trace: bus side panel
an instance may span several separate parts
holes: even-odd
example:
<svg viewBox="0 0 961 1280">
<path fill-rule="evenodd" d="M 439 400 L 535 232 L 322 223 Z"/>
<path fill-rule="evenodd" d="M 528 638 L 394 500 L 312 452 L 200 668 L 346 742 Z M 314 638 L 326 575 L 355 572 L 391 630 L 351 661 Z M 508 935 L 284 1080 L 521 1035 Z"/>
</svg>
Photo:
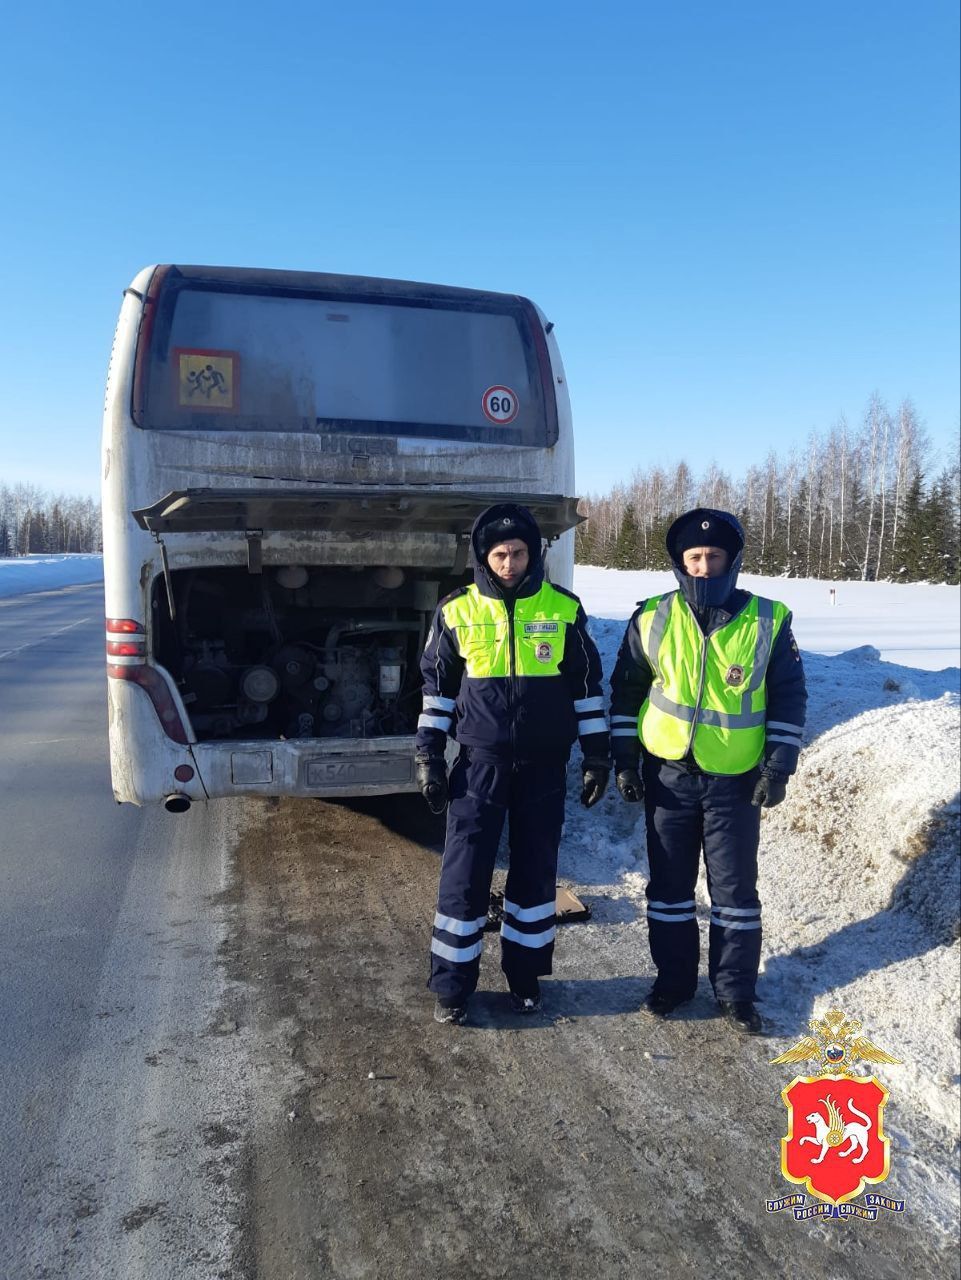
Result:
<svg viewBox="0 0 961 1280">
<path fill-rule="evenodd" d="M 572 530 L 560 535 L 548 550 L 545 559 L 546 576 L 549 581 L 568 590 L 573 590 L 574 544 L 574 531 Z"/>
<path fill-rule="evenodd" d="M 131 511 L 139 504 L 142 488 L 155 489 L 152 478 L 130 464 L 130 410 L 136 345 L 145 294 L 153 271 L 150 267 L 139 274 L 124 295 L 111 354 L 105 399 L 101 453 L 105 605 L 106 618 L 131 619 L 149 632 L 148 595 L 157 553 L 151 537 L 137 526 Z M 186 784 L 173 779 L 173 770 L 180 764 L 195 766 L 190 748 L 173 742 L 164 732 L 148 694 L 135 684 L 108 677 L 108 712 L 112 786 L 117 801 L 139 804 L 161 801 L 174 791 L 200 801 L 206 797 L 198 776 Z M 173 688 L 170 695 L 182 710 L 179 696 Z"/>
<path fill-rule="evenodd" d="M 554 330 L 545 334 L 551 364 L 558 422 L 558 440 L 552 451 L 554 491 L 573 496 L 575 488 L 572 416 L 566 376 Z M 558 538 L 548 551 L 546 560 L 548 580 L 560 586 L 572 591 L 574 560 L 575 533 L 571 530 Z M 540 321 L 544 324 L 544 315 L 537 308 Z"/>
<path fill-rule="evenodd" d="M 108 682 L 108 711 L 111 769 L 114 795 L 117 801 L 140 805 L 159 802 L 175 792 L 198 802 L 207 798 L 191 748 L 174 742 L 164 733 L 148 694 L 136 684 L 111 678 Z M 174 770 L 185 763 L 195 769 L 194 778 L 187 783 L 175 779 Z"/>
<path fill-rule="evenodd" d="M 101 456 L 104 578 L 106 616 L 110 618 L 130 618 L 145 624 L 145 595 L 141 582 L 142 561 L 152 558 L 153 544 L 149 534 L 139 528 L 132 514 L 144 491 L 151 492 L 157 488 L 152 472 L 145 475 L 143 466 L 131 466 L 130 412 L 136 344 L 142 311 L 141 293 L 146 292 L 150 270 L 141 273 L 124 296 L 111 357 L 104 410 Z"/>
</svg>

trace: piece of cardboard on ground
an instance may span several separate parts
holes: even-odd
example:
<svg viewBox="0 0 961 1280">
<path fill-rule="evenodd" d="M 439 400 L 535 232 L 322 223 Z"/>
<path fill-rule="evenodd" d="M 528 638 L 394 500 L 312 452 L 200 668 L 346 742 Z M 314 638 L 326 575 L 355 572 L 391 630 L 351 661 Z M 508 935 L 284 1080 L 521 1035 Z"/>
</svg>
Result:
<svg viewBox="0 0 961 1280">
<path fill-rule="evenodd" d="M 555 908 L 557 924 L 563 924 L 588 920 L 591 915 L 591 907 L 576 896 L 571 890 L 557 885 Z M 491 892 L 490 903 L 487 920 L 484 927 L 487 932 L 499 929 L 503 918 L 503 905 L 504 895 L 500 892 Z"/>
<path fill-rule="evenodd" d="M 591 908 L 580 899 L 568 888 L 557 885 L 555 909 L 558 923 L 565 923 L 581 921 L 589 919 L 591 914 Z"/>
</svg>

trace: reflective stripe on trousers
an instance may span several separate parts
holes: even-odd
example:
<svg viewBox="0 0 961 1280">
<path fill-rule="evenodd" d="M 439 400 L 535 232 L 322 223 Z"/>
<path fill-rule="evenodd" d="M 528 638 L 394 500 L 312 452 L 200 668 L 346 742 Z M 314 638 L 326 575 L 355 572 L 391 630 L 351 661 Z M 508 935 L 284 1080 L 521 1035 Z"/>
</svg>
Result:
<svg viewBox="0 0 961 1280">
<path fill-rule="evenodd" d="M 551 972 L 555 930 L 556 865 L 564 811 L 567 762 L 559 761 L 537 764 L 493 763 L 477 758 L 479 753 L 463 749 L 450 775 L 451 801 L 431 947 L 430 989 L 445 1000 L 465 998 L 476 989 L 493 871 L 504 822 L 508 820 L 510 862 L 505 890 L 504 915 L 501 930 L 501 964 L 509 983 L 515 980 L 520 984 Z"/>
<path fill-rule="evenodd" d="M 757 893 L 757 855 L 761 812 L 749 803 L 758 771 L 732 776 L 717 776 L 689 771 L 679 764 L 645 755 L 643 767 L 650 878 L 647 889 L 649 942 L 657 973 L 656 988 L 685 998 L 694 994 L 697 983 L 700 941 L 694 898 L 702 848 L 712 906 L 709 938 L 708 975 L 719 1000 L 754 1000 L 761 946 L 761 908 Z"/>
</svg>

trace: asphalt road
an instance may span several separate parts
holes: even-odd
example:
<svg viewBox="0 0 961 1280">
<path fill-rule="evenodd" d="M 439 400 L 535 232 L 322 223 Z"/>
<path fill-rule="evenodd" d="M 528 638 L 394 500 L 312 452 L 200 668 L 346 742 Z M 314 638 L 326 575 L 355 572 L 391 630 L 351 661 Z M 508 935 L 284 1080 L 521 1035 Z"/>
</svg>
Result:
<svg viewBox="0 0 961 1280">
<path fill-rule="evenodd" d="M 82 586 L 0 602 L 0 876 L 0 1276 L 7 1280 L 41 1277 L 207 1277 L 231 1273 L 240 1217 L 225 1159 L 223 1117 L 235 1125 L 243 1112 L 242 1047 L 234 1023 L 223 1018 L 224 979 L 216 959 L 225 926 L 214 905 L 225 886 L 232 836 L 224 809 L 210 804 L 179 817 L 115 804 L 110 787 L 106 742 L 103 598 L 100 586 Z"/>
<path fill-rule="evenodd" d="M 544 1015 L 523 1022 L 507 1012 L 493 947 L 489 945 L 471 1027 L 437 1027 L 430 1019 L 425 950 L 441 835 L 412 797 L 359 804 L 288 800 L 210 804 L 178 816 L 114 805 L 107 772 L 101 591 L 81 586 L 0 603 L 0 973 L 0 1278 L 12 1280 L 424 1280 L 449 1276 L 621 1280 L 652 1276 L 955 1276 L 954 1244 L 906 1216 L 872 1223 L 802 1224 L 765 1212 L 765 1197 L 791 1190 L 772 1176 L 772 1137 L 784 1122 L 762 1042 L 746 1042 L 720 1025 L 707 1003 L 676 1023 L 652 1026 L 638 1011 L 642 980 L 608 955 L 560 939 L 561 960 Z"/>
</svg>

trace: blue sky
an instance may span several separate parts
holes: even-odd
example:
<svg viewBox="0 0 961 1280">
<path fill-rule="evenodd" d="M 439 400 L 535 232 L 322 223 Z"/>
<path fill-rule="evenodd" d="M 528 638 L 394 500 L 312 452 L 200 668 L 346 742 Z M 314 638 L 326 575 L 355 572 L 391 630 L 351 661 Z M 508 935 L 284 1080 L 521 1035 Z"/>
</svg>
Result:
<svg viewBox="0 0 961 1280">
<path fill-rule="evenodd" d="M 4 263 L 0 335 L 5 393 L 0 410 L 0 479 L 95 492 L 104 377 L 121 291 L 141 266 L 163 261 L 265 266 L 389 276 L 525 293 L 556 323 L 574 406 L 580 492 L 605 490 L 640 464 L 685 458 L 697 473 L 713 459 L 734 473 L 845 417 L 857 424 L 873 390 L 893 406 L 910 395 L 936 447 L 946 451 L 959 433 L 959 21 L 956 0 L 685 3 L 410 3 L 104 4 L 19 5 L 7 15 L 0 61 L 0 106 L 5 132 L 0 214 Z"/>
</svg>

